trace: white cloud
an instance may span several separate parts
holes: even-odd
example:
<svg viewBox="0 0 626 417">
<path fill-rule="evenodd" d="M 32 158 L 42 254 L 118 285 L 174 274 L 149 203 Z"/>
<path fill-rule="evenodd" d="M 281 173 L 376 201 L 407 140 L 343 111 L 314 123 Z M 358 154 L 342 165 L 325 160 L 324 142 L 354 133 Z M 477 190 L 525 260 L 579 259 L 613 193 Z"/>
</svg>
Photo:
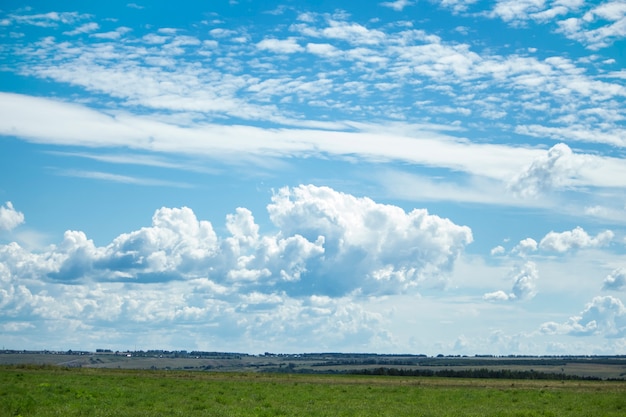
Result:
<svg viewBox="0 0 626 417">
<path fill-rule="evenodd" d="M 536 294 L 536 282 L 539 276 L 538 274 L 537 265 L 533 262 L 526 262 L 513 277 L 514 285 L 513 283 L 512 294 L 514 295 L 514 299 L 523 300 L 527 300 L 533 298 Z"/>
<path fill-rule="evenodd" d="M 235 154 L 240 158 L 328 155 L 338 158 L 357 157 L 367 161 L 399 161 L 430 167 L 438 167 L 471 174 L 470 178 L 457 185 L 436 183 L 427 178 L 411 178 L 395 175 L 396 179 L 388 183 L 391 189 L 397 179 L 411 186 L 398 189 L 402 198 L 413 198 L 412 194 L 422 191 L 426 197 L 503 204 L 518 204 L 554 206 L 548 199 L 515 199 L 508 197 L 502 179 L 513 178 L 508 188 L 521 196 L 536 196 L 555 187 L 579 188 L 593 186 L 623 188 L 626 184 L 626 168 L 620 159 L 587 154 L 573 154 L 567 146 L 557 146 L 549 151 L 497 144 L 474 143 L 450 135 L 444 126 L 405 124 L 401 123 L 377 125 L 340 121 L 324 127 L 329 130 L 299 128 L 264 129 L 252 126 L 178 122 L 167 118 L 139 116 L 119 111 L 111 115 L 82 106 L 47 99 L 0 92 L 0 134 L 16 136 L 35 142 L 97 148 L 124 146 L 139 151 L 163 154 L 191 155 L 195 157 L 218 158 L 227 161 Z M 238 106 L 231 104 L 238 113 L 246 110 L 246 105 Z M 584 209 L 572 210 L 573 214 L 580 215 Z M 381 179 L 392 179 L 393 174 Z M 74 120 L 71 125 L 64 120 Z"/>
<path fill-rule="evenodd" d="M 257 43 L 257 48 L 261 50 L 268 50 L 277 53 L 284 53 L 289 54 L 302 51 L 305 49 L 302 46 L 298 44 L 296 40 L 292 38 L 282 40 L 270 38 L 267 38 Z"/>
<path fill-rule="evenodd" d="M 441 5 L 443 7 L 450 8 L 453 12 L 457 13 L 462 12 L 467 10 L 469 6 L 477 2 L 479 0 L 437 0 Z"/>
<path fill-rule="evenodd" d="M 323 284 L 329 286 L 336 277 L 342 277 L 334 284 L 348 291 L 356 289 L 360 283 L 353 281 L 359 277 L 366 278 L 361 284 L 375 292 L 382 291 L 398 292 L 417 285 L 424 280 L 433 280 L 438 284 L 452 268 L 455 261 L 465 246 L 472 241 L 471 231 L 468 227 L 456 225 L 449 220 L 428 214 L 427 210 L 414 210 L 408 213 L 395 206 L 378 204 L 367 198 L 359 198 L 338 192 L 326 187 L 302 186 L 292 189 L 283 188 L 274 195 L 268 209 L 272 221 L 285 233 L 301 235 L 311 241 L 323 236 L 325 249 L 324 260 L 320 266 L 320 278 Z"/>
<path fill-rule="evenodd" d="M 80 20 L 85 19 L 90 17 L 90 15 L 73 12 L 56 12 L 52 12 L 27 15 L 20 15 L 12 14 L 8 16 L 10 20 L 18 24 L 27 24 L 42 27 L 56 27 L 60 24 L 72 24 Z"/>
<path fill-rule="evenodd" d="M 513 252 L 518 254 L 521 256 L 525 256 L 532 252 L 536 251 L 537 249 L 537 243 L 534 239 L 530 238 L 526 238 L 519 242 L 519 243 L 513 250 Z"/>
<path fill-rule="evenodd" d="M 613 126 L 609 130 L 589 128 L 591 126 L 572 123 L 566 126 L 553 127 L 537 125 L 525 125 L 517 126 L 514 130 L 518 133 L 530 136 L 544 138 L 548 137 L 557 140 L 577 141 L 591 143 L 607 144 L 621 148 L 626 147 L 626 137 L 625 139 L 626 130 Z M 608 121 L 613 116 L 606 116 L 601 118 Z"/>
<path fill-rule="evenodd" d="M 352 117 L 360 119 L 392 118 L 410 120 L 415 117 L 415 108 L 402 105 L 396 92 L 401 88 L 414 89 L 414 83 L 447 92 L 453 98 L 447 105 L 423 107 L 420 112 L 440 117 L 454 109 L 459 117 L 466 119 L 468 112 L 489 123 L 519 114 L 519 119 L 538 120 L 533 125 L 516 127 L 520 133 L 603 143 L 620 142 L 620 128 L 611 114 L 622 114 L 617 98 L 626 96 L 626 90 L 619 83 L 603 81 L 589 74 L 574 61 L 558 57 L 540 59 L 516 54 L 505 56 L 477 52 L 470 44 L 453 43 L 423 31 L 390 26 L 370 27 L 349 21 L 344 13 L 331 16 L 313 14 L 308 21 L 293 25 L 290 30 L 299 34 L 297 38 L 263 40 L 256 45 L 234 45 L 225 39 L 225 48 L 209 48 L 194 37 L 193 43 L 181 44 L 175 30 L 158 30 L 167 37 L 124 38 L 131 42 L 103 42 L 84 44 L 77 41 L 57 42 L 53 37 L 24 49 L 23 64 L 17 70 L 23 74 L 69 84 L 107 95 L 128 109 L 143 107 L 166 112 L 192 112 L 195 120 L 209 122 L 214 119 L 235 118 L 301 126 L 321 122 L 305 117 L 306 109 L 314 106 L 324 110 L 321 116 L 339 120 Z M 315 71 L 307 71 L 305 61 L 275 60 L 259 52 L 259 46 L 281 53 L 305 52 L 316 55 Z M 563 117 L 582 119 L 579 114 L 601 99 L 605 115 L 595 114 L 596 122 L 573 127 Z M 249 27 L 211 29 L 210 35 L 226 38 L 246 34 Z M 250 88 L 259 84 L 290 87 L 251 93 Z M 540 124 L 548 108 L 556 125 L 547 127 Z M 508 95 L 497 91 L 507 91 L 512 84 L 520 100 L 509 100 Z M 318 84 L 323 77 L 323 88 L 312 91 L 297 86 Z M 164 48 L 150 48 L 151 42 L 162 42 Z M 380 85 L 395 85 L 381 95 Z M 197 66 L 198 59 L 207 60 L 211 65 Z M 96 35 L 117 37 L 118 31 Z M 350 65 L 350 72 L 345 71 L 344 65 Z"/>
<path fill-rule="evenodd" d="M 537 197 L 546 192 L 562 188 L 572 183 L 572 178 L 576 177 L 582 163 L 581 158 L 575 158 L 571 149 L 566 144 L 557 144 L 551 148 L 545 155 L 536 159 L 524 170 L 509 182 L 509 189 L 522 198 L 533 197 Z"/>
<path fill-rule="evenodd" d="M 503 291 L 502 290 L 498 290 L 498 291 L 487 293 L 483 295 L 483 299 L 487 301 L 507 301 L 511 299 L 510 295 Z"/>
<path fill-rule="evenodd" d="M 92 110 L 87 107 L 34 97 L 5 93 L 0 93 L 0 108 L 4 117 L 0 117 L 0 134 L 15 135 L 41 142 L 96 147 L 123 146 L 160 152 L 171 152 L 207 155 L 236 152 L 263 155 L 307 155 L 321 151 L 335 156 L 360 155 L 366 159 L 381 160 L 399 160 L 431 166 L 443 166 L 458 170 L 467 170 L 491 177 L 502 178 L 510 174 L 512 168 L 521 168 L 526 160 L 530 160 L 539 153 L 535 150 L 510 147 L 505 145 L 475 144 L 433 131 L 432 127 L 415 125 L 380 126 L 352 123 L 353 128 L 361 131 L 351 132 L 297 129 L 263 129 L 251 126 L 233 125 L 229 126 L 205 124 L 188 127 L 179 126 L 148 118 L 121 113 L 114 116 Z M 73 124 L 66 124 L 63 120 L 74 120 Z"/>
<path fill-rule="evenodd" d="M 531 14 L 541 11 L 545 8 L 545 0 L 497 0 L 497 1 L 491 14 L 494 17 L 498 17 L 507 22 L 520 22 L 529 19 Z"/>
<path fill-rule="evenodd" d="M 571 317 L 568 321 L 563 323 L 549 322 L 544 323 L 541 327 L 542 332 L 548 334 L 567 334 L 575 336 L 584 336 L 599 335 L 610 338 L 626 336 L 626 309 L 620 299 L 610 296 L 597 296 L 587 305 L 580 315 Z"/>
<path fill-rule="evenodd" d="M 24 222 L 24 214 L 20 212 L 15 210 L 11 202 L 6 202 L 4 206 L 0 206 L 0 230 L 5 230 L 9 231 L 13 229 Z"/>
<path fill-rule="evenodd" d="M 358 23 L 351 23 L 343 20 L 339 20 L 332 18 L 327 19 L 328 26 L 322 29 L 316 27 L 312 27 L 305 24 L 296 24 L 292 26 L 292 29 L 306 36 L 324 38 L 345 41 L 351 44 L 360 45 L 378 45 L 385 41 L 387 37 L 385 33 L 376 29 L 370 29 Z"/>
<path fill-rule="evenodd" d="M 184 281 L 207 277 L 220 286 L 227 282 L 236 287 L 270 291 L 286 291 L 291 294 L 323 294 L 339 296 L 358 290 L 366 294 L 397 293 L 419 285 L 440 285 L 452 269 L 457 258 L 472 238 L 470 229 L 420 210 L 407 213 L 398 207 L 378 204 L 369 199 L 343 194 L 326 187 L 302 186 L 293 189 L 283 188 L 274 195 L 268 209 L 272 221 L 279 230 L 279 234 L 261 234 L 251 212 L 242 207 L 226 218 L 226 228 L 231 236 L 218 238 L 210 222 L 198 220 L 190 208 L 160 208 L 153 216 L 151 226 L 120 235 L 105 247 L 97 247 L 80 231 L 67 231 L 61 244 L 47 248 L 43 253 L 30 253 L 15 243 L 0 247 L 0 258 L 14 277 L 46 277 L 51 281 L 105 282 L 112 281 L 147 283 L 153 282 Z"/>
<path fill-rule="evenodd" d="M 617 268 L 610 273 L 604 280 L 603 285 L 603 290 L 613 290 L 617 291 L 626 288 L 626 269 L 622 268 Z"/>
<path fill-rule="evenodd" d="M 306 48 L 307 52 L 317 55 L 325 56 L 329 58 L 336 57 L 343 53 L 338 49 L 332 45 L 327 43 L 307 43 Z"/>
<path fill-rule="evenodd" d="M 216 38 L 220 38 L 233 37 L 238 34 L 236 31 L 229 29 L 220 28 L 216 28 L 209 31 L 210 35 Z"/>
<path fill-rule="evenodd" d="M 621 0 L 610 0 L 597 4 L 587 2 L 587 4 L 582 0 L 498 0 L 488 16 L 499 18 L 513 25 L 522 25 L 529 21 L 545 24 L 555 22 L 557 26 L 557 32 L 564 34 L 568 38 L 578 41 L 590 49 L 595 50 L 610 46 L 615 41 L 626 37 L 626 4 Z M 557 19 L 567 16 L 567 18 L 561 20 Z"/>
<path fill-rule="evenodd" d="M 626 35 L 626 3 L 621 0 L 610 0 L 598 5 L 589 10 L 580 17 L 572 17 L 559 22 L 559 31 L 569 38 L 580 42 L 586 45 L 590 49 L 595 50 L 610 46 L 616 40 L 623 39 Z"/>
<path fill-rule="evenodd" d="M 132 31 L 133 30 L 127 27 L 120 27 L 116 29 L 117 30 L 106 32 L 100 33 L 96 33 L 89 36 L 100 39 L 103 39 L 116 40 L 120 38 L 125 34 Z"/>
<path fill-rule="evenodd" d="M 112 182 L 145 186 L 167 187 L 186 188 L 193 188 L 191 184 L 166 180 L 148 178 L 134 177 L 130 176 L 97 171 L 70 170 L 53 171 L 58 175 L 72 177 L 84 178 Z"/>
<path fill-rule="evenodd" d="M 500 255 L 505 253 L 505 249 L 503 246 L 499 245 L 491 249 L 490 253 L 493 257 L 494 256 Z"/>
<path fill-rule="evenodd" d="M 614 239 L 614 232 L 607 230 L 599 233 L 594 237 L 590 236 L 582 227 L 577 227 L 570 231 L 558 232 L 553 231 L 549 233 L 540 241 L 539 246 L 541 250 L 553 251 L 561 253 L 567 252 L 571 250 L 606 246 Z"/>
<path fill-rule="evenodd" d="M 71 31 L 67 31 L 62 33 L 66 35 L 72 36 L 80 34 L 93 32 L 99 29 L 100 28 L 99 24 L 94 22 L 89 22 L 91 23 L 86 23 L 82 25 Z"/>
<path fill-rule="evenodd" d="M 484 294 L 483 299 L 487 301 L 509 301 L 528 300 L 533 298 L 536 294 L 536 282 L 539 277 L 537 266 L 534 262 L 529 261 L 511 271 L 511 279 L 513 282 L 512 290 L 509 294 L 501 290 L 494 292 Z"/>
<path fill-rule="evenodd" d="M 41 329 L 41 319 L 50 319 L 68 330 L 60 343 L 68 343 L 91 331 L 89 340 L 104 340 L 93 331 L 117 330 L 106 335 L 107 343 L 115 343 L 117 332 L 130 332 L 140 324 L 149 335 L 158 334 L 166 323 L 190 324 L 205 336 L 175 341 L 161 340 L 159 346 L 193 344 L 208 337 L 212 346 L 237 338 L 237 346 L 278 346 L 282 349 L 304 349 L 312 343 L 322 349 L 357 349 L 391 342 L 381 312 L 372 310 L 358 300 L 382 294 L 391 294 L 440 285 L 454 266 L 456 259 L 472 239 L 470 229 L 420 210 L 405 212 L 400 208 L 341 193 L 326 187 L 302 186 L 278 190 L 267 209 L 277 231 L 270 233 L 263 232 L 248 209 L 240 208 L 226 217 L 225 236 L 218 236 L 210 222 L 198 219 L 190 208 L 161 208 L 155 212 L 150 226 L 119 235 L 107 246 L 98 246 L 81 231 L 66 231 L 60 244 L 33 253 L 15 243 L 0 246 L 0 304 L 5 327 L 19 334 L 20 323 L 29 322 L 47 335 L 52 329 Z M 416 297 L 413 290 L 406 296 Z"/>
<path fill-rule="evenodd" d="M 142 39 L 145 42 L 149 44 L 162 44 L 166 42 L 170 37 L 169 36 L 165 36 L 159 35 L 153 33 L 149 33 L 149 34 L 143 36 Z"/>
<path fill-rule="evenodd" d="M 410 0 L 397 0 L 393 1 L 385 2 L 380 3 L 381 6 L 390 8 L 396 11 L 402 11 L 405 7 L 410 6 L 414 4 L 414 2 Z"/>
</svg>

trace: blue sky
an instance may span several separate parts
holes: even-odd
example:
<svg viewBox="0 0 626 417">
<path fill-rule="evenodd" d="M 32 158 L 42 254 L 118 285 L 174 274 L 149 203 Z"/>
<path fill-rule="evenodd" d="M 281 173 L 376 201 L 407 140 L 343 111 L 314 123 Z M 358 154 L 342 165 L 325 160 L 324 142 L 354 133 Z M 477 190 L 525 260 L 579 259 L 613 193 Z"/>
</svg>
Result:
<svg viewBox="0 0 626 417">
<path fill-rule="evenodd" d="M 388 353 L 465 354 L 623 354 L 626 350 L 626 69 L 626 2 L 619 0 L 429 0 L 410 1 L 256 2 L 243 0 L 203 2 L 3 2 L 0 19 L 0 341 L 6 348 L 91 349 L 188 349 L 263 352 L 355 351 Z"/>
</svg>

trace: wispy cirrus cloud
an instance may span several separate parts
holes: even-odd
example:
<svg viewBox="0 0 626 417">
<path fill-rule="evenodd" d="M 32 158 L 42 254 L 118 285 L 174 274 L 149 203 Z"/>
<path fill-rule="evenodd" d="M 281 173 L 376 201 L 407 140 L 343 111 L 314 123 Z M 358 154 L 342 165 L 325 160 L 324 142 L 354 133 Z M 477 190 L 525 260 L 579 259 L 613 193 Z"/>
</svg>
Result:
<svg viewBox="0 0 626 417">
<path fill-rule="evenodd" d="M 239 160 L 244 154 L 253 157 L 298 157 L 331 155 L 338 158 L 358 157 L 365 161 L 399 161 L 427 167 L 438 167 L 466 173 L 480 179 L 455 185 L 449 184 L 442 188 L 433 184 L 431 198 L 436 197 L 438 187 L 440 199 L 446 196 L 441 190 L 458 187 L 459 197 L 466 195 L 469 201 L 504 204 L 527 204 L 524 199 L 516 201 L 501 194 L 506 191 L 506 180 L 515 178 L 546 157 L 544 150 L 506 145 L 472 143 L 461 138 L 435 131 L 445 129 L 436 125 L 412 126 L 397 124 L 382 126 L 346 122 L 332 127 L 342 127 L 346 130 L 299 129 L 295 128 L 266 129 L 242 125 L 227 126 L 203 123 L 185 126 L 119 112 L 114 117 L 83 106 L 45 99 L 4 93 L 0 93 L 0 102 L 5 118 L 0 120 L 0 133 L 16 135 L 36 142 L 96 148 L 128 148 L 144 152 L 211 158 L 219 158 L 226 162 L 235 154 Z M 587 154 L 578 155 L 565 147 L 573 161 L 583 162 L 589 168 L 579 169 L 574 185 L 618 188 L 624 186 L 623 164 L 618 159 Z M 543 189 L 549 185 L 532 168 L 520 184 L 526 184 L 522 189 Z M 548 169 L 544 172 L 551 178 L 557 174 Z M 401 174 L 404 179 L 413 182 L 417 179 Z M 462 186 L 473 183 L 472 188 L 463 190 Z M 489 195 L 499 189 L 499 197 Z M 377 145 L 382 141 L 387 144 L 384 148 Z M 74 120 L 71 125 L 63 120 Z M 604 212 L 596 210 L 596 216 Z"/>
<path fill-rule="evenodd" d="M 60 169 L 52 171 L 58 175 L 71 177 L 91 179 L 103 181 L 145 186 L 165 187 L 188 188 L 194 187 L 193 185 L 188 183 L 165 180 L 138 177 L 99 171 L 77 170 Z"/>
</svg>

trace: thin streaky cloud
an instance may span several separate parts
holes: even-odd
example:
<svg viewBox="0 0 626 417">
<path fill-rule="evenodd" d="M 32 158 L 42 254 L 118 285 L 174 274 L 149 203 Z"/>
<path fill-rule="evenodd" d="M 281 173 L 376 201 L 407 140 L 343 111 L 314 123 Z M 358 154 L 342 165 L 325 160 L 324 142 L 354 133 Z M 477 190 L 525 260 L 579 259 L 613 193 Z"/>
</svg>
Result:
<svg viewBox="0 0 626 417">
<path fill-rule="evenodd" d="M 83 158 L 107 163 L 129 165 L 139 165 L 190 171 L 218 174 L 220 171 L 216 169 L 211 169 L 194 162 L 169 162 L 168 160 L 152 155 L 126 154 L 102 154 L 79 152 L 47 151 L 48 154 L 62 156 Z"/>
<path fill-rule="evenodd" d="M 105 181 L 144 186 L 157 187 L 190 188 L 195 188 L 192 184 L 181 182 L 138 177 L 131 176 L 98 171 L 74 170 L 55 169 L 53 171 L 56 175 Z"/>
</svg>

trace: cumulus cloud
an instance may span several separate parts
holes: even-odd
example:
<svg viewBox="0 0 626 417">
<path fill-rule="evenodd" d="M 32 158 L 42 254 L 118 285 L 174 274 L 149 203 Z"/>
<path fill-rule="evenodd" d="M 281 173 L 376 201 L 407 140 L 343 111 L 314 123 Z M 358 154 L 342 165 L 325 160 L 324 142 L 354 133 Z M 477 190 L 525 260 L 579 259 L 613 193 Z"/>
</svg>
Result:
<svg viewBox="0 0 626 417">
<path fill-rule="evenodd" d="M 528 300 L 533 298 L 536 294 L 536 282 L 539 277 L 537 266 L 534 262 L 529 261 L 524 264 L 517 267 L 511 273 L 511 278 L 513 285 L 510 293 L 500 290 L 493 292 L 484 294 L 483 299 L 487 301 L 509 301 Z"/>
<path fill-rule="evenodd" d="M 251 290 L 282 291 L 297 295 L 319 294 L 337 297 L 358 290 L 369 294 L 401 292 L 429 280 L 441 283 L 466 245 L 473 239 L 469 228 L 417 209 L 407 213 L 399 207 L 379 204 L 367 198 L 359 198 L 327 188 L 310 185 L 281 189 L 273 196 L 268 208 L 271 220 L 278 229 L 277 233 L 263 235 L 250 210 L 240 207 L 226 218 L 227 236 L 218 237 L 209 221 L 198 219 L 190 208 L 161 208 L 154 213 L 151 226 L 119 235 L 106 247 L 97 247 L 82 231 L 67 231 L 61 244 L 50 247 L 41 253 L 31 253 L 14 243 L 0 247 L 0 258 L 12 275 L 31 278 L 44 277 L 54 282 L 116 282 L 151 283 L 207 278 L 216 284 Z"/>
<path fill-rule="evenodd" d="M 50 328 L 44 329 L 41 319 L 52 320 L 60 326 L 72 327 L 73 338 L 87 331 L 95 339 L 94 329 L 117 329 L 107 334 L 107 340 L 114 340 L 119 328 L 128 333 L 138 324 L 151 334 L 161 334 L 164 323 L 190 324 L 210 330 L 211 337 L 223 341 L 236 336 L 240 342 L 255 346 L 260 342 L 305 349 L 304 342 L 326 349 L 357 348 L 375 340 L 388 340 L 381 313 L 370 311 L 355 301 L 354 297 L 400 293 L 412 288 L 441 283 L 473 236 L 469 228 L 417 209 L 407 212 L 396 206 L 380 204 L 370 199 L 337 192 L 329 187 L 303 186 L 277 190 L 267 208 L 276 231 L 263 233 L 250 210 L 240 207 L 226 217 L 224 235 L 218 235 L 209 221 L 198 219 L 192 209 L 163 207 L 155 211 L 150 225 L 118 236 L 105 246 L 97 246 L 83 231 L 68 230 L 58 244 L 34 253 L 14 242 L 0 246 L 0 314 L 7 324 L 32 323 L 33 331 L 51 332 Z M 168 345 L 165 335 L 158 343 Z"/>
<path fill-rule="evenodd" d="M 544 193 L 567 186 L 571 183 L 571 179 L 577 175 L 577 172 L 581 165 L 580 161 L 574 158 L 572 150 L 565 144 L 561 143 L 554 146 L 548 150 L 546 154 L 541 156 L 536 159 L 526 168 L 512 179 L 509 183 L 508 188 L 515 194 L 523 198 L 532 197 L 537 197 Z"/>
<path fill-rule="evenodd" d="M 607 230 L 599 233 L 594 237 L 590 236 L 582 227 L 577 227 L 571 231 L 559 232 L 550 232 L 540 241 L 539 248 L 543 250 L 553 251 L 563 253 L 571 250 L 588 248 L 601 247 L 608 245 L 614 239 L 614 232 Z"/>
<path fill-rule="evenodd" d="M 24 217 L 23 213 L 15 210 L 11 202 L 6 202 L 4 206 L 0 206 L 0 230 L 11 230 L 24 222 Z"/>
<path fill-rule="evenodd" d="M 551 322 L 544 323 L 541 327 L 542 332 L 548 334 L 567 334 L 577 336 L 601 335 L 607 337 L 622 337 L 626 336 L 626 309 L 620 299 L 610 296 L 597 296 L 588 304 L 579 316 L 570 317 L 568 321 L 563 323 Z"/>
<path fill-rule="evenodd" d="M 452 268 L 454 262 L 465 246 L 473 240 L 469 227 L 456 225 L 452 221 L 430 214 L 425 210 L 415 209 L 408 213 L 396 206 L 378 204 L 368 198 L 360 198 L 339 192 L 327 187 L 309 186 L 281 189 L 274 195 L 268 209 L 272 221 L 284 233 L 291 235 L 302 235 L 311 242 L 323 236 L 325 252 L 323 260 L 317 267 L 315 285 L 321 285 L 331 291 L 342 288 L 347 292 L 361 286 L 375 292 L 383 289 L 394 292 L 414 286 L 424 280 L 431 278 L 438 279 Z"/>
<path fill-rule="evenodd" d="M 493 256 L 501 255 L 505 253 L 505 249 L 503 246 L 499 245 L 491 249 L 490 254 Z"/>
<path fill-rule="evenodd" d="M 518 254 L 521 256 L 525 256 L 532 252 L 536 251 L 537 249 L 537 243 L 534 239 L 530 238 L 526 238 L 526 239 L 521 240 L 517 246 L 513 249 L 513 252 Z"/>
<path fill-rule="evenodd" d="M 620 290 L 626 288 L 626 269 L 622 268 L 617 268 L 610 273 L 604 280 L 603 285 L 603 290 Z"/>
</svg>

